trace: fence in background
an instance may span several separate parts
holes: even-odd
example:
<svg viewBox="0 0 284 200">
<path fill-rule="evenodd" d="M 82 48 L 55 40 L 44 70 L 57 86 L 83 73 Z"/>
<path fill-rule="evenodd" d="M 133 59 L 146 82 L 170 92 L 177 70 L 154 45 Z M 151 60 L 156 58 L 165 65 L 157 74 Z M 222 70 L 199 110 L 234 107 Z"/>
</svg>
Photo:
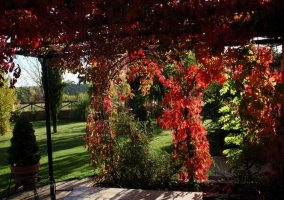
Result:
<svg viewBox="0 0 284 200">
<path fill-rule="evenodd" d="M 44 120 L 45 118 L 45 106 L 44 102 L 32 102 L 28 103 L 22 103 L 17 106 L 12 114 L 12 116 L 11 120 L 13 121 L 15 118 L 16 117 L 20 115 L 23 115 L 30 120 Z M 74 103 L 75 104 L 78 102 L 76 101 L 63 101 L 62 104 L 62 106 L 60 110 L 58 115 L 58 119 L 67 119 L 70 117 L 70 113 L 74 107 Z"/>
<path fill-rule="evenodd" d="M 27 103 L 22 103 L 18 105 L 14 112 L 27 111 L 32 111 L 30 112 L 37 111 L 43 111 L 45 109 L 45 105 L 44 102 L 31 102 Z M 77 101 L 63 101 L 62 104 L 62 106 L 60 110 L 72 110 L 73 106 Z"/>
</svg>

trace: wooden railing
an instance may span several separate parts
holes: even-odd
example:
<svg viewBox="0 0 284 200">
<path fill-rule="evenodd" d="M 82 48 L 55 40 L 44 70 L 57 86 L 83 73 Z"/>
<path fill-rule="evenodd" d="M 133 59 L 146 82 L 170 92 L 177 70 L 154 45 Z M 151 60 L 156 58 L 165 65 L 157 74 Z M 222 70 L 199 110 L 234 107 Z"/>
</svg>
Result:
<svg viewBox="0 0 284 200">
<path fill-rule="evenodd" d="M 31 102 L 27 103 L 22 103 L 18 105 L 14 111 L 14 112 L 23 111 L 43 111 L 45 109 L 45 105 L 44 102 Z M 62 106 L 60 110 L 71 110 L 73 109 L 73 105 L 78 101 L 63 101 L 62 104 Z"/>
</svg>

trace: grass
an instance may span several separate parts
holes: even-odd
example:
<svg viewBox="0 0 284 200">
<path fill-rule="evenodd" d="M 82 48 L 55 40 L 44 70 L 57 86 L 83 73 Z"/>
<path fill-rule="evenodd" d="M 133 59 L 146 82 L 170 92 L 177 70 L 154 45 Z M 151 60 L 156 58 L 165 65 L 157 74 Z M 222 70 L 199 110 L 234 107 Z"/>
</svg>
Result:
<svg viewBox="0 0 284 200">
<path fill-rule="evenodd" d="M 174 146 L 172 140 L 172 132 L 171 130 L 163 131 L 161 128 L 160 129 L 154 121 L 154 132 L 153 136 L 154 138 L 151 143 L 151 144 L 154 148 L 164 150 L 170 153 L 174 150 Z M 223 141 L 220 135 L 221 133 L 214 130 L 215 127 L 213 127 L 214 125 L 211 120 L 205 120 L 204 124 L 208 132 L 207 135 L 208 140 L 210 144 L 210 152 L 211 156 L 219 155 L 220 153 L 220 149 L 224 148 Z"/>
<path fill-rule="evenodd" d="M 174 149 L 174 146 L 172 140 L 172 132 L 171 130 L 163 131 L 154 121 L 153 126 L 153 139 L 151 142 L 151 144 L 154 149 L 159 149 L 169 152 L 167 153 L 171 153 Z"/>
<path fill-rule="evenodd" d="M 85 133 L 86 122 L 75 122 L 62 120 L 58 122 L 58 132 L 52 135 L 53 165 L 55 182 L 72 179 L 89 177 L 95 174 L 94 169 L 89 164 L 89 156 L 87 150 L 83 146 L 83 137 Z M 48 184 L 49 179 L 46 132 L 45 121 L 37 121 L 33 122 L 37 141 L 40 147 L 41 156 L 40 165 L 40 174 L 42 177 L 40 184 L 44 185 Z M 0 137 L 0 192 L 5 189 L 6 189 L 9 183 L 10 171 L 10 167 L 7 161 L 7 150 L 10 145 L 10 140 L 12 136 L 12 133 L 8 133 Z M 171 131 L 162 131 L 154 122 L 154 129 L 153 138 L 151 145 L 156 149 L 160 149 L 165 150 L 170 153 L 173 149 Z"/>
<path fill-rule="evenodd" d="M 89 157 L 86 148 L 83 147 L 83 137 L 85 133 L 86 122 L 81 122 L 59 121 L 58 124 L 58 133 L 52 135 L 53 164 L 54 176 L 56 182 L 70 179 L 79 178 L 83 178 L 91 176 L 94 174 L 94 170 L 89 164 Z M 38 121 L 33 123 L 37 140 L 40 147 L 41 156 L 40 165 L 40 174 L 42 178 L 40 182 L 42 184 L 48 184 L 49 178 L 48 164 L 47 149 L 47 145 L 46 132 L 45 121 Z M 7 188 L 9 182 L 10 172 L 10 167 L 7 162 L 7 150 L 10 145 L 10 140 L 12 136 L 12 133 L 8 133 L 0 137 L 0 192 Z"/>
<path fill-rule="evenodd" d="M 89 177 L 95 174 L 94 169 L 89 164 L 89 156 L 86 148 L 83 147 L 83 139 L 85 132 L 86 122 L 75 122 L 62 120 L 58 122 L 58 133 L 52 135 L 53 163 L 54 177 L 56 182 L 72 179 Z M 41 166 L 40 171 L 42 178 L 40 182 L 41 185 L 47 185 L 49 182 L 47 149 L 47 145 L 45 121 L 37 121 L 33 123 L 37 140 L 40 146 L 41 158 L 40 162 Z M 10 145 L 10 140 L 12 136 L 12 133 L 8 133 L 0 138 L 0 192 L 8 187 L 10 172 L 10 167 L 7 162 L 7 150 Z M 173 151 L 174 147 L 173 147 L 171 131 L 164 131 L 153 121 L 153 136 L 151 144 L 154 149 L 159 149 L 164 150 L 170 153 Z"/>
</svg>

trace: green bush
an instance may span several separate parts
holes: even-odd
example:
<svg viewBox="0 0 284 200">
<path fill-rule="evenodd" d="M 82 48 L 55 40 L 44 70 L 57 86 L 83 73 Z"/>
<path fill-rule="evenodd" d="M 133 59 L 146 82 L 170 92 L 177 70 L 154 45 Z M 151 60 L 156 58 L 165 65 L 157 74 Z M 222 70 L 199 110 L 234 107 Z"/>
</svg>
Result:
<svg viewBox="0 0 284 200">
<path fill-rule="evenodd" d="M 10 131 L 10 123 L 11 113 L 13 110 L 14 106 L 16 102 L 16 95 L 15 90 L 8 87 L 7 83 L 3 85 L 5 86 L 0 87 L 0 134 L 3 135 L 9 131 Z"/>
<path fill-rule="evenodd" d="M 170 158 L 169 154 L 163 151 L 154 150 L 149 147 L 149 143 L 144 140 L 140 138 L 136 140 L 130 141 L 123 145 L 120 151 L 121 159 L 119 163 L 117 171 L 119 176 L 118 177 L 118 182 L 122 187 L 131 188 L 148 188 L 157 185 L 165 185 L 169 183 L 172 175 L 171 170 L 168 168 L 170 164 Z"/>
<path fill-rule="evenodd" d="M 82 93 L 78 95 L 78 101 L 75 105 L 74 103 L 74 108 L 72 110 L 70 114 L 70 118 L 76 121 L 86 121 L 86 118 L 88 114 L 90 107 L 89 97 L 87 93 L 85 94 Z"/>
<path fill-rule="evenodd" d="M 8 163 L 15 166 L 26 166 L 33 165 L 38 163 L 40 159 L 39 145 L 37 144 L 36 137 L 34 132 L 33 126 L 28 120 L 23 117 L 20 117 L 17 121 L 13 130 L 13 136 L 11 139 L 11 145 L 8 150 Z"/>
<path fill-rule="evenodd" d="M 154 150 L 150 146 L 150 139 L 144 132 L 139 121 L 134 120 L 134 116 L 125 113 L 118 116 L 119 121 L 115 125 L 115 129 L 118 135 L 120 135 L 121 140 L 119 143 L 117 152 L 119 156 L 118 164 L 116 169 L 115 180 L 113 180 L 115 183 L 123 187 L 130 188 L 151 188 L 157 185 L 161 186 L 166 185 L 170 182 L 173 173 L 170 167 L 171 163 L 170 155 L 165 151 Z"/>
</svg>

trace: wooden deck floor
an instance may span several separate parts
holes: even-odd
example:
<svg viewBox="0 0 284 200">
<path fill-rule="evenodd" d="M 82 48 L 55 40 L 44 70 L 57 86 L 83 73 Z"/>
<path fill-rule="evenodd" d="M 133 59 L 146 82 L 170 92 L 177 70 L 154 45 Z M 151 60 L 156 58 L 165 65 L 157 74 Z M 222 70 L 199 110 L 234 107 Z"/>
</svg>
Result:
<svg viewBox="0 0 284 200">
<path fill-rule="evenodd" d="M 108 188 L 92 187 L 94 183 L 93 183 L 91 179 L 85 179 L 81 180 L 76 180 L 65 182 L 57 183 L 56 190 L 56 199 L 59 200 L 180 200 L 184 199 L 189 200 L 202 200 L 202 193 L 196 192 L 167 191 L 145 190 L 134 189 L 114 188 Z M 45 186 L 38 189 L 38 200 L 50 200 L 50 191 L 49 186 Z M 31 200 L 35 199 L 33 191 L 28 191 L 30 192 L 25 192 L 19 195 L 14 196 L 8 199 L 15 200 Z"/>
<path fill-rule="evenodd" d="M 71 193 L 74 189 L 75 188 L 79 186 L 86 187 L 92 187 L 94 183 L 93 182 L 91 178 L 85 178 L 87 179 L 76 180 L 66 181 L 57 183 L 56 186 L 56 199 L 59 200 L 63 200 L 67 195 Z M 38 197 L 39 200 L 46 200 L 50 199 L 50 189 L 49 185 L 47 186 L 41 187 L 37 189 Z M 21 193 L 21 194 L 10 197 L 9 199 L 14 200 L 34 200 L 34 193 L 33 191 L 29 191 L 27 192 Z"/>
<path fill-rule="evenodd" d="M 130 190 L 114 188 L 113 189 L 109 188 L 100 189 L 92 187 L 94 183 L 91 178 L 86 178 L 86 179 L 66 181 L 56 183 L 56 200 L 72 200 L 89 199 L 87 200 L 96 199 L 114 199 L 124 199 L 135 200 L 132 198 L 141 199 L 146 199 L 144 200 L 153 199 L 189 199 L 202 200 L 202 194 L 200 193 L 193 194 L 181 192 L 177 192 L 173 191 L 172 193 L 157 191 Z M 215 162 L 217 166 L 212 166 L 211 171 L 213 173 L 219 174 L 221 173 L 227 175 L 227 171 L 229 167 L 225 160 L 223 156 L 219 157 L 214 157 Z M 41 187 L 37 189 L 39 200 L 50 200 L 50 189 L 48 184 L 47 186 Z M 33 191 L 28 191 L 15 196 L 10 197 L 9 199 L 14 200 L 34 200 L 34 195 Z M 110 197 L 111 193 L 114 196 Z M 130 193 L 133 196 L 129 197 Z M 151 197 L 150 199 L 149 194 Z"/>
</svg>

